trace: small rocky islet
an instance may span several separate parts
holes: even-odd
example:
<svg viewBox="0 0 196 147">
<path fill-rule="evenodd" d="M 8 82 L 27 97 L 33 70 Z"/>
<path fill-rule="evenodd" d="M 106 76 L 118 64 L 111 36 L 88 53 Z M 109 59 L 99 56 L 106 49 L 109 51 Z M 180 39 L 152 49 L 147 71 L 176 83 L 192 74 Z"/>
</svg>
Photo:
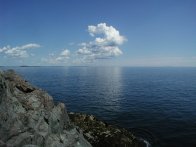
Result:
<svg viewBox="0 0 196 147">
<path fill-rule="evenodd" d="M 72 112 L 68 113 L 64 104 L 65 103 L 61 103 L 55 104 L 52 97 L 45 91 L 32 85 L 27 81 L 17 74 L 12 70 L 5 71 L 0 71 L 0 140 L 0 147 L 92 147 L 90 146 L 99 147 L 145 147 L 146 145 L 143 141 L 139 139 L 125 129 L 110 125 L 95 118 L 94 116 L 85 114 L 77 113 Z"/>
</svg>

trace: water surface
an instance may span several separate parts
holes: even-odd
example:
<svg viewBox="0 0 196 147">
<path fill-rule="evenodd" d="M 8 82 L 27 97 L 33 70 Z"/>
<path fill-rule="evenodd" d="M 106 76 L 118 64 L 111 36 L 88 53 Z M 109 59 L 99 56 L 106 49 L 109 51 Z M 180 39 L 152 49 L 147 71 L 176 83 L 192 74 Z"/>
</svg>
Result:
<svg viewBox="0 0 196 147">
<path fill-rule="evenodd" d="M 95 115 L 99 118 L 113 124 L 130 129 L 136 134 L 142 137 L 146 138 L 156 146 L 165 147 L 191 147 L 196 146 L 196 68 L 149 68 L 117 67 L 13 67 L 17 72 L 25 77 L 29 81 L 35 85 L 49 92 L 53 96 L 56 101 L 62 101 L 66 104 L 68 111 L 82 112 Z"/>
</svg>

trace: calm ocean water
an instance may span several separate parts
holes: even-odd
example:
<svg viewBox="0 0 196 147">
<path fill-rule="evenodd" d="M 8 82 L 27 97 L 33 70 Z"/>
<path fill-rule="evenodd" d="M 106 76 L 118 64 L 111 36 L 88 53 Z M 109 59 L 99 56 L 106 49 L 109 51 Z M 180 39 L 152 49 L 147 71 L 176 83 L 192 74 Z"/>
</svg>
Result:
<svg viewBox="0 0 196 147">
<path fill-rule="evenodd" d="M 148 140 L 155 146 L 159 147 L 192 147 L 196 146 L 196 68 L 149 68 L 117 67 L 11 67 L 13 68 L 26 79 L 35 85 L 49 92 L 53 96 L 56 101 L 62 101 L 66 104 L 68 111 L 82 112 L 95 115 L 100 119 L 112 124 L 127 128 L 134 132 L 135 134 Z"/>
</svg>

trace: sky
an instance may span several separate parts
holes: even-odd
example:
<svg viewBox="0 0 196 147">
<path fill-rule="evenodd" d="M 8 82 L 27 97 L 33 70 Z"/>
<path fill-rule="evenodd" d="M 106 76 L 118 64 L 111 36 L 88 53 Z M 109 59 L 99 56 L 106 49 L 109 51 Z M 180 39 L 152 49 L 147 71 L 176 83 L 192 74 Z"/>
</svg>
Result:
<svg viewBox="0 0 196 147">
<path fill-rule="evenodd" d="M 85 65 L 92 66 L 174 66 L 191 66 L 196 67 L 196 0 L 57 0 L 0 0 L 0 66 L 18 66 L 22 65 L 37 66 L 81 66 Z"/>
</svg>

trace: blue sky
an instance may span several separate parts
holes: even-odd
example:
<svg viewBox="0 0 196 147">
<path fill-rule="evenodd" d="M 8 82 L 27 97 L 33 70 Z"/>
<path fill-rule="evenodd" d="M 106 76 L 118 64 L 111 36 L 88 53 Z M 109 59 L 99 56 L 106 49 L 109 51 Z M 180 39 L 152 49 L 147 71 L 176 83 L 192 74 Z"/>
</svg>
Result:
<svg viewBox="0 0 196 147">
<path fill-rule="evenodd" d="M 196 66 L 196 0 L 95 0 L 41 0 L 0 0 L 0 65 L 8 66 L 19 65 L 63 65 L 67 66 L 74 65 L 111 66 Z"/>
</svg>

